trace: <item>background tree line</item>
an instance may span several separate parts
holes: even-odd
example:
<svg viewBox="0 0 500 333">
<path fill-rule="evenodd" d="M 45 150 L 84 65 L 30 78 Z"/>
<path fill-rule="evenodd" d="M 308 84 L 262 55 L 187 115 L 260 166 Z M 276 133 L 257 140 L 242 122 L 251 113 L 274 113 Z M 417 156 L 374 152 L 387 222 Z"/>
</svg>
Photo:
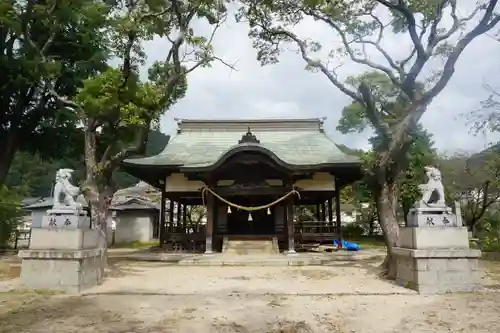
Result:
<svg viewBox="0 0 500 333">
<path fill-rule="evenodd" d="M 23 196 L 30 197 L 47 197 L 51 195 L 52 188 L 56 171 L 61 168 L 70 168 L 74 170 L 74 179 L 75 183 L 79 184 L 83 183 L 85 175 L 85 168 L 83 160 L 77 156 L 68 156 L 63 153 L 54 152 L 52 157 L 49 158 L 38 153 L 32 153 L 25 151 L 19 151 L 14 157 L 5 181 L 5 183 L 8 187 L 22 189 Z M 157 130 L 149 132 L 149 137 L 146 148 L 145 156 L 151 156 L 160 153 L 165 147 L 170 137 Z M 118 188 L 125 188 L 136 185 L 139 180 L 132 176 L 117 169 L 113 176 Z M 67 142 L 68 145 L 78 145 L 78 142 Z"/>
</svg>

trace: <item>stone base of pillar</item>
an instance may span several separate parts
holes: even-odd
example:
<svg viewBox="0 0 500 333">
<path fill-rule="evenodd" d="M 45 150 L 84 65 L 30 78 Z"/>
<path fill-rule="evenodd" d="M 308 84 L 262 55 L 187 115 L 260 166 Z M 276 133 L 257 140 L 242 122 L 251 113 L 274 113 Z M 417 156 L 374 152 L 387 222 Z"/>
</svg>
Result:
<svg viewBox="0 0 500 333">
<path fill-rule="evenodd" d="M 393 252 L 397 267 L 397 282 L 401 285 L 418 291 L 424 294 L 437 294 L 453 292 L 467 292 L 481 289 L 481 282 L 482 272 L 478 266 L 478 260 L 481 255 L 481 251 L 469 248 L 467 231 L 466 227 L 450 227 L 438 226 L 436 227 L 406 227 L 400 229 L 400 247 L 394 248 Z"/>
<path fill-rule="evenodd" d="M 58 290 L 68 292 L 79 292 L 84 289 L 92 287 L 101 283 L 104 262 L 102 255 L 103 251 L 99 247 L 101 234 L 100 230 L 85 229 L 43 228 L 32 228 L 30 249 L 19 251 L 19 256 L 22 260 L 20 280 L 23 287 L 29 289 Z"/>
<path fill-rule="evenodd" d="M 213 254 L 212 247 L 212 240 L 211 236 L 210 236 L 206 238 L 205 245 L 205 250 L 204 254 L 208 255 Z"/>
<path fill-rule="evenodd" d="M 284 254 L 289 255 L 297 255 L 297 253 L 294 249 L 290 249 L 284 252 L 286 253 Z"/>
<path fill-rule="evenodd" d="M 464 249 L 433 249 L 420 250 L 414 249 L 394 248 L 393 252 L 397 262 L 397 283 L 405 287 L 416 290 L 422 294 L 439 294 L 455 292 L 468 292 L 477 291 L 482 289 L 481 280 L 483 273 L 478 266 L 478 260 L 481 255 L 480 250 Z"/>
</svg>

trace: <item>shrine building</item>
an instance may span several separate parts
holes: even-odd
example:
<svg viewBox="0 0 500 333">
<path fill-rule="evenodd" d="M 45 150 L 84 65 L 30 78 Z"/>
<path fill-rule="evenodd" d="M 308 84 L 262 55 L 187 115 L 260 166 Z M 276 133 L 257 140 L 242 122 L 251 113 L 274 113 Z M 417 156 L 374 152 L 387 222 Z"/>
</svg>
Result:
<svg viewBox="0 0 500 333">
<path fill-rule="evenodd" d="M 160 247 L 208 252 L 223 252 L 231 241 L 248 242 L 259 240 L 269 241 L 275 250 L 294 253 L 296 245 L 309 242 L 330 242 L 341 237 L 340 191 L 343 187 L 362 178 L 361 163 L 357 157 L 344 154 L 324 132 L 322 119 L 259 120 L 196 120 L 180 119 L 176 133 L 161 153 L 150 157 L 127 159 L 121 165 L 125 171 L 161 190 Z M 309 206 L 315 215 L 309 220 L 298 219 L 293 215 L 302 206 Z M 189 207 L 206 206 L 205 218 L 195 218 Z M 165 209 L 165 202 L 169 199 L 170 209 Z"/>
</svg>

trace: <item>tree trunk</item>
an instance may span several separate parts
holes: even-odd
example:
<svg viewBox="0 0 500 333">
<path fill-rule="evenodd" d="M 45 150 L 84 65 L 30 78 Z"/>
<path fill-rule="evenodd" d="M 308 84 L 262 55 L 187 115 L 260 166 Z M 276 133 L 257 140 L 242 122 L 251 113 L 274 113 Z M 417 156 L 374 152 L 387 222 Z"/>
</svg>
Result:
<svg viewBox="0 0 500 333">
<path fill-rule="evenodd" d="M 16 130 L 8 133 L 6 138 L 0 141 L 0 146 L 2 149 L 0 152 L 0 184 L 4 184 L 6 180 L 8 173 L 16 152 L 17 152 L 18 148 L 19 140 L 18 142 L 19 136 Z"/>
<path fill-rule="evenodd" d="M 108 233 L 107 220 L 110 206 L 113 195 L 113 191 L 106 189 L 100 192 L 96 186 L 91 185 L 87 187 L 87 197 L 90 207 L 93 227 L 99 229 L 101 232 L 101 236 L 99 240 L 99 247 L 101 250 L 101 274 L 103 277 L 107 266 Z"/>
<path fill-rule="evenodd" d="M 369 225 L 369 229 L 368 236 L 371 237 L 374 235 L 375 223 L 375 215 L 373 211 L 372 211 L 370 215 Z"/>
<path fill-rule="evenodd" d="M 393 184 L 384 183 L 380 187 L 375 199 L 379 218 L 379 222 L 384 234 L 384 237 L 387 248 L 387 255 L 382 266 L 383 266 L 385 273 L 388 278 L 393 279 L 396 277 L 396 264 L 393 255 L 393 248 L 399 246 L 399 226 L 396 215 L 397 202 L 396 197 L 395 185 Z"/>
<path fill-rule="evenodd" d="M 104 191 L 100 191 L 97 178 L 103 178 L 101 177 L 97 177 L 99 171 L 96 157 L 97 147 L 96 134 L 93 128 L 93 123 L 91 119 L 88 119 L 86 124 L 85 137 L 85 158 L 86 178 L 84 188 L 84 194 L 86 199 L 89 204 L 91 213 L 92 227 L 100 230 L 99 248 L 101 249 L 101 276 L 104 276 L 105 270 L 107 266 L 107 223 L 108 211 L 110 204 L 108 187 L 104 187 Z"/>
</svg>

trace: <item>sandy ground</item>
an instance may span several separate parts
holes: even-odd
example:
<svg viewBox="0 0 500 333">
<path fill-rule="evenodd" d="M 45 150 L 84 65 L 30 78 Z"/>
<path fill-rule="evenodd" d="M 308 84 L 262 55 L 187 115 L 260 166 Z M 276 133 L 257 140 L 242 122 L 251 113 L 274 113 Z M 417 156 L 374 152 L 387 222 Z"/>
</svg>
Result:
<svg viewBox="0 0 500 333">
<path fill-rule="evenodd" d="M 500 281 L 500 262 L 483 263 L 488 273 L 485 283 L 491 290 L 482 293 L 433 296 L 421 296 L 377 277 L 377 262 L 361 262 L 325 267 L 188 267 L 166 266 L 160 263 L 114 262 L 108 278 L 104 284 L 88 291 L 86 296 L 50 295 L 46 293 L 8 292 L 0 293 L 0 332 L 19 333 L 63 332 L 156 333 L 164 332 L 237 333 L 310 333 L 314 332 L 345 333 L 379 333 L 469 332 L 473 333 L 500 332 L 500 295 L 498 288 Z M 15 279 L 7 282 L 15 285 Z"/>
</svg>

